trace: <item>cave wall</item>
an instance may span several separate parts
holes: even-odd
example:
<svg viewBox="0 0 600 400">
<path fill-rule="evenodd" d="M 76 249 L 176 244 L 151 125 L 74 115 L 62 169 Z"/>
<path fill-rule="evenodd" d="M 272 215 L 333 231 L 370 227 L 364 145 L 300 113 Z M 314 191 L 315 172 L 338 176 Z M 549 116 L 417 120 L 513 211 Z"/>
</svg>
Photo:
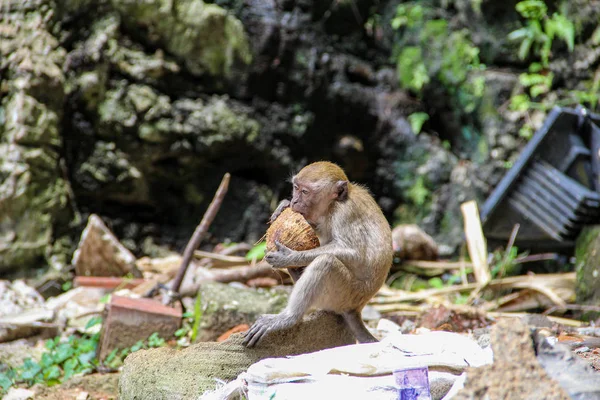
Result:
<svg viewBox="0 0 600 400">
<path fill-rule="evenodd" d="M 501 6 L 491 1 L 482 1 L 485 12 L 474 17 L 469 1 L 456 1 L 442 6 L 457 27 L 470 25 L 474 40 L 482 49 L 482 61 L 499 66 L 485 70 L 485 92 L 478 110 L 468 122 L 479 129 L 475 138 L 464 137 L 462 129 L 465 119 L 453 111 L 451 101 L 433 86 L 420 98 L 399 87 L 392 53 L 399 34 L 388 27 L 399 1 L 233 0 L 208 1 L 196 0 L 29 0 L 2 2 L 1 31 L 0 174 L 0 270 L 67 264 L 88 214 L 97 212 L 136 254 L 153 254 L 158 244 L 180 251 L 204 212 L 224 172 L 232 173 L 231 189 L 210 231 L 209 244 L 221 240 L 256 242 L 263 234 L 266 220 L 277 202 L 290 194 L 289 176 L 310 161 L 325 159 L 335 161 L 345 168 L 350 178 L 369 186 L 391 223 L 417 222 L 441 242 L 444 254 L 454 251 L 461 238 L 460 202 L 472 199 L 482 200 L 504 173 L 506 160 L 515 157 L 525 141 L 518 137 L 519 120 L 501 110 L 517 82 L 519 63 L 501 36 L 515 27 L 514 3 Z M 407 117 L 416 111 L 428 111 L 433 115 L 424 132 L 416 136 Z M 381 22 L 374 30 L 368 23 L 375 14 Z"/>
</svg>

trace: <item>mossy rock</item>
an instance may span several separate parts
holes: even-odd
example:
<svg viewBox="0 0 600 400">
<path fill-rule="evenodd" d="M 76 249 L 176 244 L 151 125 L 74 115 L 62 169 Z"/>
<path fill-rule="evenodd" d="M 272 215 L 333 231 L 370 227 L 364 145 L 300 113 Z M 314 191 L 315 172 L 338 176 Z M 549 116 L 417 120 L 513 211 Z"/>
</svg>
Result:
<svg viewBox="0 0 600 400">
<path fill-rule="evenodd" d="M 218 380 L 231 381 L 255 362 L 265 358 L 286 356 L 314 352 L 328 348 L 347 345 L 355 343 L 355 339 L 339 315 L 320 311 L 308 316 L 298 325 L 288 330 L 268 335 L 257 347 L 250 349 L 243 346 L 243 334 L 235 334 L 222 343 L 210 342 L 199 343 L 180 351 L 164 348 L 139 351 L 127 356 L 119 383 L 119 398 L 123 400 L 143 399 L 148 400 L 173 398 L 182 399 L 194 399 L 207 390 L 215 390 Z"/>
<path fill-rule="evenodd" d="M 200 0 L 186 0 L 174 2 L 167 0 L 154 0 L 141 2 L 132 0 L 112 0 L 112 4 L 120 13 L 123 20 L 127 25 L 142 28 L 147 32 L 146 38 L 150 43 L 162 45 L 168 51 L 180 59 L 191 73 L 195 75 L 209 74 L 214 76 L 227 77 L 232 76 L 233 68 L 237 65 L 248 65 L 252 59 L 249 42 L 241 22 L 222 8 L 214 4 L 207 4 Z"/>
<path fill-rule="evenodd" d="M 576 260 L 576 296 L 578 304 L 595 305 L 600 305 L 600 225 L 586 226 L 582 231 L 577 239 L 575 252 Z M 596 312 L 593 313 L 589 312 L 585 314 L 586 319 L 595 319 L 600 317 L 600 313 Z"/>
<path fill-rule="evenodd" d="M 279 313 L 287 305 L 287 292 L 281 289 L 259 290 L 236 287 L 231 285 L 213 282 L 203 283 L 198 294 L 201 298 L 203 312 L 197 341 L 205 341 L 214 340 L 229 329 L 241 324 L 250 324 L 262 314 L 268 314 Z"/>
</svg>

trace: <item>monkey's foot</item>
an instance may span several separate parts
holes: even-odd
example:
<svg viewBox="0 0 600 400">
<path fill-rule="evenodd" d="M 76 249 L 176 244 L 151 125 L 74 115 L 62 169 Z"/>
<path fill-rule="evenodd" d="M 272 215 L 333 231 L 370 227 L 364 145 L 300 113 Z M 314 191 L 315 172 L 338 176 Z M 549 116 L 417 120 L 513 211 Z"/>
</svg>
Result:
<svg viewBox="0 0 600 400">
<path fill-rule="evenodd" d="M 257 345 L 269 332 L 281 330 L 292 326 L 295 323 L 289 318 L 280 314 L 267 314 L 260 317 L 246 333 L 243 343 L 246 347 L 251 348 Z"/>
</svg>

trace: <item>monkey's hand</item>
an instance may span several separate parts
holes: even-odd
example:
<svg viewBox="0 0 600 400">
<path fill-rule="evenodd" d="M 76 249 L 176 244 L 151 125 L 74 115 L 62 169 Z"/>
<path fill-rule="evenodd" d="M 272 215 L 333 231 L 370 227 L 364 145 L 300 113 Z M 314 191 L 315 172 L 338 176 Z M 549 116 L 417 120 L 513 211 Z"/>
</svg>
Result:
<svg viewBox="0 0 600 400">
<path fill-rule="evenodd" d="M 271 216 L 269 222 L 270 223 L 274 222 L 277 218 L 283 211 L 285 209 L 289 207 L 290 205 L 290 201 L 288 200 L 282 200 L 279 204 L 278 206 Z"/>
<path fill-rule="evenodd" d="M 261 316 L 246 333 L 243 343 L 246 347 L 251 348 L 258 344 L 270 331 L 277 331 L 292 327 L 296 322 L 291 318 L 282 313 L 283 314 L 266 314 Z"/>
<path fill-rule="evenodd" d="M 289 248 L 282 244 L 278 241 L 275 241 L 276 250 L 267 253 L 264 258 L 272 267 L 277 268 L 284 268 L 292 266 L 295 266 L 294 261 L 297 257 L 298 252 Z"/>
</svg>

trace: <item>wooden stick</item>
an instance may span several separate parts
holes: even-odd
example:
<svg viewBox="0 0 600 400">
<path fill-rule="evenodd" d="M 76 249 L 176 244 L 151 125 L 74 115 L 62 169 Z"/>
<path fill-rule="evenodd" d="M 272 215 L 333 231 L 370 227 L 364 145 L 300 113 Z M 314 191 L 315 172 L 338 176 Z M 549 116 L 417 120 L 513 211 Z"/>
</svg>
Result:
<svg viewBox="0 0 600 400">
<path fill-rule="evenodd" d="M 225 255 L 218 253 L 209 252 L 198 250 L 194 250 L 194 256 L 198 258 L 207 258 L 213 260 L 220 261 L 225 263 L 238 264 L 243 263 L 248 261 L 244 257 Z"/>
<path fill-rule="evenodd" d="M 464 227 L 469 255 L 473 264 L 474 274 L 477 281 L 483 288 L 491 279 L 491 275 L 487 261 L 487 245 L 483 233 L 476 201 L 470 201 L 461 204 L 461 209 L 464 219 Z"/>
<path fill-rule="evenodd" d="M 550 285 L 562 282 L 569 282 L 569 285 L 574 285 L 575 279 L 575 272 L 568 273 L 549 274 L 531 275 L 523 275 L 499 279 L 491 281 L 486 287 L 490 289 L 501 289 L 508 288 L 527 289 L 532 288 L 532 285 Z M 387 304 L 408 301 L 417 301 L 424 300 L 433 296 L 442 295 L 473 290 L 480 286 L 477 282 L 461 286 L 451 286 L 438 289 L 427 289 L 416 292 L 407 292 L 397 295 L 393 295 L 385 297 L 377 297 L 371 300 L 370 304 Z"/>
<path fill-rule="evenodd" d="M 214 219 L 220 207 L 224 197 L 227 192 L 230 179 L 230 174 L 226 173 L 223 178 L 219 187 L 212 201 L 208 207 L 200 223 L 197 227 L 192 236 L 185 249 L 178 273 L 171 288 L 173 292 L 178 292 L 190 262 L 193 256 L 194 250 L 199 246 L 210 225 Z"/>
</svg>

